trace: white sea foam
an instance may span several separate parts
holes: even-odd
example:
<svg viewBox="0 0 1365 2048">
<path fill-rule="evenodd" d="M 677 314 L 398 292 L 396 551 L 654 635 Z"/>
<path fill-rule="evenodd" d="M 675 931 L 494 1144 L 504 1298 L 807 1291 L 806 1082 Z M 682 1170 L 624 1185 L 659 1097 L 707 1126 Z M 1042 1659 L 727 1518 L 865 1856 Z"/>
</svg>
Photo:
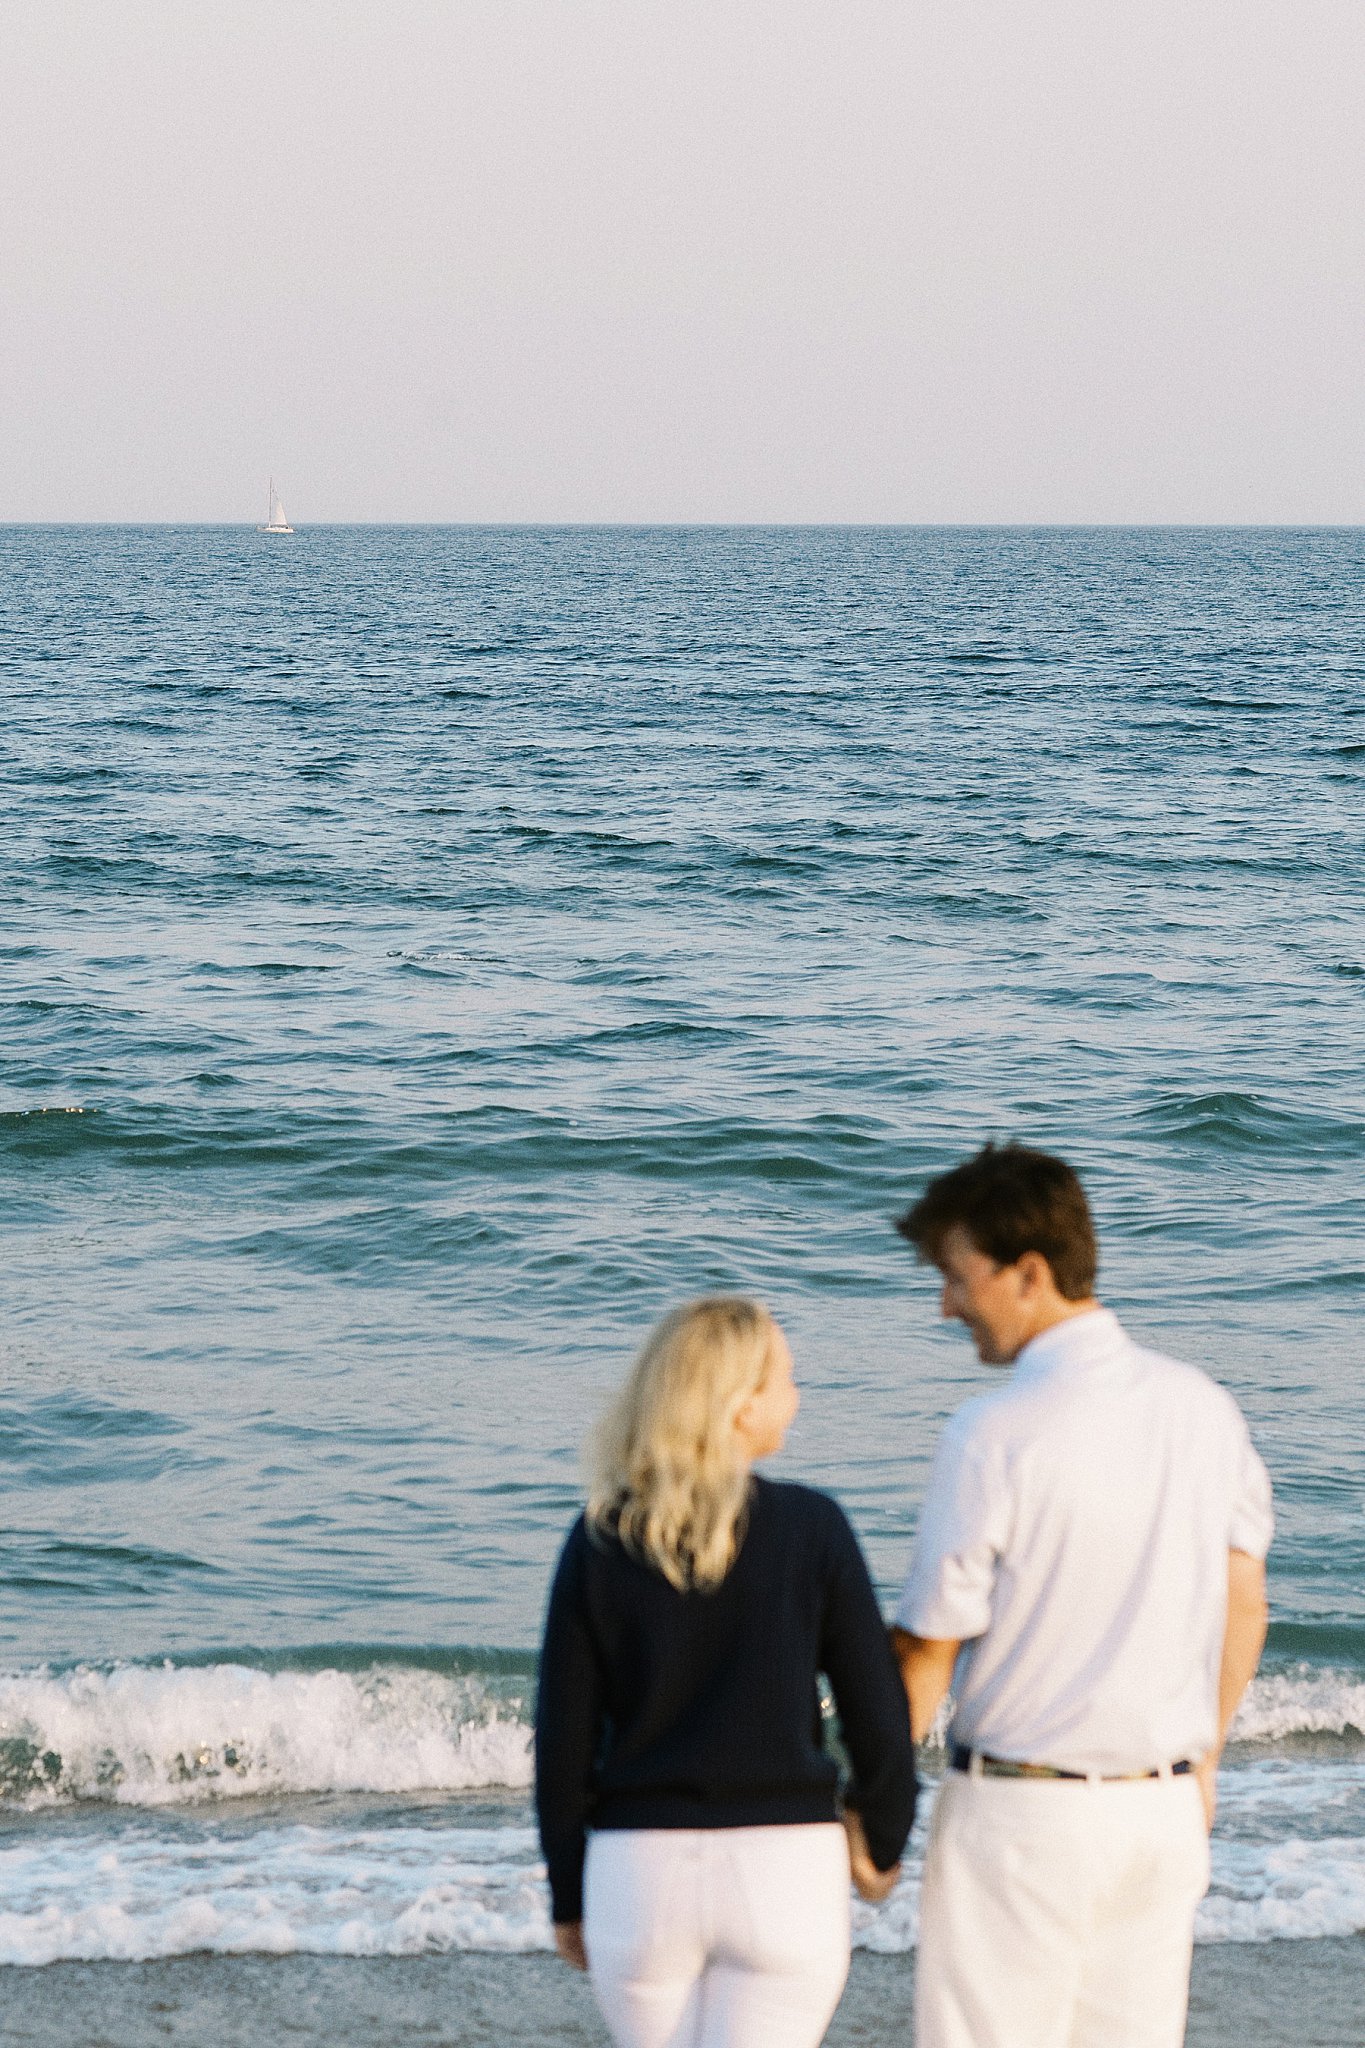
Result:
<svg viewBox="0 0 1365 2048">
<path fill-rule="evenodd" d="M 1232 1731 L 1233 1740 L 1271 1742 L 1299 1733 L 1365 1734 L 1365 1680 L 1356 1674 L 1301 1665 L 1291 1672 L 1264 1674 L 1253 1681 L 1238 1713 Z"/>
<path fill-rule="evenodd" d="M 544 1874 L 530 1828 L 446 1826 L 439 1818 L 360 1827 L 263 1821 L 246 1825 L 219 1810 L 220 1817 L 113 1814 L 77 1832 L 39 1827 L 0 1846 L 0 1964 L 39 1965 L 61 1959 L 145 1960 L 194 1952 L 392 1956 L 463 1950 L 511 1952 L 549 1949 L 551 1942 Z M 1257 1784 L 1257 1768 L 1226 1773 L 1225 1805 L 1231 1828 L 1259 1828 L 1294 1811 L 1312 1827 L 1334 1816 L 1354 1832 L 1270 1840 L 1221 1835 L 1214 1840 L 1214 1884 L 1196 1922 L 1201 1943 L 1305 1938 L 1365 1932 L 1365 1836 L 1356 1824 L 1365 1802 L 1365 1772 L 1328 1772 L 1323 1799 L 1314 1805 L 1312 1766 Z M 854 1902 L 855 1946 L 884 1953 L 905 1952 L 916 1941 L 923 1830 L 917 1827 L 915 1849 L 893 1897 L 877 1910 Z"/>
<path fill-rule="evenodd" d="M 1214 1885 L 1199 1910 L 1195 1938 L 1208 1943 L 1351 1936 L 1365 1930 L 1365 1839 L 1358 1836 L 1309 1840 L 1294 1838 L 1270 1845 L 1214 1842 Z"/>
<path fill-rule="evenodd" d="M 100 1799 L 126 1805 L 160 1806 L 265 1793 L 344 1791 L 390 1793 L 530 1784 L 530 1729 L 515 1707 L 497 1701 L 479 1679 L 390 1664 L 357 1673 L 333 1670 L 268 1672 L 234 1664 L 204 1667 L 134 1666 L 0 1677 L 0 1784 L 7 1799 L 29 1805 Z"/>
<path fill-rule="evenodd" d="M 229 1836 L 198 1827 L 188 1836 L 148 1820 L 128 1831 L 49 1835 L 0 1848 L 0 1964 L 42 1965 L 59 1959 L 144 1960 L 194 1952 L 287 1954 L 404 1955 L 461 1949 L 516 1951 L 551 1946 L 547 1897 L 530 1830 L 388 1827 L 357 1829 L 267 1825 Z"/>
<path fill-rule="evenodd" d="M 393 1662 L 362 1670 L 271 1671 L 235 1664 L 34 1671 L 0 1677 L 0 1799 L 32 1806 L 96 1800 L 136 1806 L 184 1805 L 263 1793 L 456 1791 L 499 1786 L 526 1788 L 532 1775 L 526 1702 L 495 1691 L 476 1674 L 453 1675 Z M 1355 1674 L 1304 1667 L 1255 1680 L 1233 1731 L 1236 1739 L 1270 1745 L 1292 1735 L 1365 1733 L 1365 1681 Z"/>
</svg>

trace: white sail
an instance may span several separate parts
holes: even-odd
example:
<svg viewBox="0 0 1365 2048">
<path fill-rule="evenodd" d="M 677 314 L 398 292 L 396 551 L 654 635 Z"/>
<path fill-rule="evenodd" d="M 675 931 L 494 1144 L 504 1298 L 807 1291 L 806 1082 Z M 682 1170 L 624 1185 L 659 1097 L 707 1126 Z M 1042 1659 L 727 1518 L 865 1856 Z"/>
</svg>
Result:
<svg viewBox="0 0 1365 2048">
<path fill-rule="evenodd" d="M 267 522 L 256 530 L 266 533 L 292 533 L 293 529 L 289 524 L 283 502 L 275 491 L 272 478 L 269 484 Z"/>
</svg>

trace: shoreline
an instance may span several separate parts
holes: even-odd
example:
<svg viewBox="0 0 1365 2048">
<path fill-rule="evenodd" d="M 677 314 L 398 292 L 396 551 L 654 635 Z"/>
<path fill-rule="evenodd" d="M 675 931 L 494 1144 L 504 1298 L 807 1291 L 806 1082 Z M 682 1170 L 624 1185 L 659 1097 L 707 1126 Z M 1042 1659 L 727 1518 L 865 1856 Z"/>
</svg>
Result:
<svg viewBox="0 0 1365 2048">
<path fill-rule="evenodd" d="M 549 1956 L 464 1953 L 406 1958 L 193 1956 L 148 1963 L 55 1963 L 40 1968 L 0 1967 L 0 2043 L 5 2048 L 148 2048 L 167 2041 L 185 2048 L 257 2048 L 262 2040 L 287 2039 L 301 2048 L 390 2048 L 400 2039 L 434 2048 L 606 2048 L 607 2037 L 586 1984 Z M 1365 2008 L 1365 1936 L 1340 1939 L 1211 1945 L 1195 1950 L 1187 2048 L 1359 2048 L 1360 2014 Z M 909 2048 L 914 1957 L 855 1954 L 847 1990 L 826 2038 L 830 2048 Z"/>
</svg>

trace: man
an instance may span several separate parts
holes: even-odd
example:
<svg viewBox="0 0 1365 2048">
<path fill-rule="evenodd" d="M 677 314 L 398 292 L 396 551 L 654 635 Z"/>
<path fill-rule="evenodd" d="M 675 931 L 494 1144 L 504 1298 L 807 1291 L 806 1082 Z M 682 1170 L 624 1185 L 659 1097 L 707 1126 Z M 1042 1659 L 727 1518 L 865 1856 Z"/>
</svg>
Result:
<svg viewBox="0 0 1365 2048">
<path fill-rule="evenodd" d="M 986 1150 L 933 1182 L 896 1227 L 942 1274 L 942 1315 L 965 1322 L 984 1365 L 1014 1367 L 1008 1383 L 957 1411 L 938 1449 L 894 1634 L 917 1740 L 926 1734 L 951 1684 L 956 1701 L 925 1866 L 916 1993 L 916 2048 L 1176 2048 L 1183 2039 L 1195 1907 L 1206 1888 L 1218 1758 L 1235 1710 L 1258 1662 L 1266 1627 L 1264 1560 L 1272 1532 L 1270 1484 L 1232 1397 L 1201 1372 L 1138 1346 L 1094 1296 L 1097 1250 L 1086 1195 L 1063 1161 L 1013 1144 Z"/>
</svg>

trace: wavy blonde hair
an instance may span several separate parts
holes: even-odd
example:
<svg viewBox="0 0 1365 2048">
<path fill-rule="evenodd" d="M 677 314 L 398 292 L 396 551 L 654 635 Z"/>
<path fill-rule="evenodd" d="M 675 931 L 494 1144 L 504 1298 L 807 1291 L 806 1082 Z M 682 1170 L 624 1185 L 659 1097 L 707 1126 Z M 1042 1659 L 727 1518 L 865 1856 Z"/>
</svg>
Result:
<svg viewBox="0 0 1365 2048">
<path fill-rule="evenodd" d="M 725 1578 L 737 1554 L 750 1487 L 748 1464 L 736 1442 L 734 1424 L 744 1402 L 763 1385 L 769 1367 L 776 1325 L 767 1308 L 742 1296 L 715 1296 L 695 1300 L 664 1315 L 644 1342 L 627 1381 L 596 1434 L 587 1509 L 589 1529 L 616 1535 L 630 1552 L 656 1568 L 679 1590 L 715 1588 Z"/>
</svg>

